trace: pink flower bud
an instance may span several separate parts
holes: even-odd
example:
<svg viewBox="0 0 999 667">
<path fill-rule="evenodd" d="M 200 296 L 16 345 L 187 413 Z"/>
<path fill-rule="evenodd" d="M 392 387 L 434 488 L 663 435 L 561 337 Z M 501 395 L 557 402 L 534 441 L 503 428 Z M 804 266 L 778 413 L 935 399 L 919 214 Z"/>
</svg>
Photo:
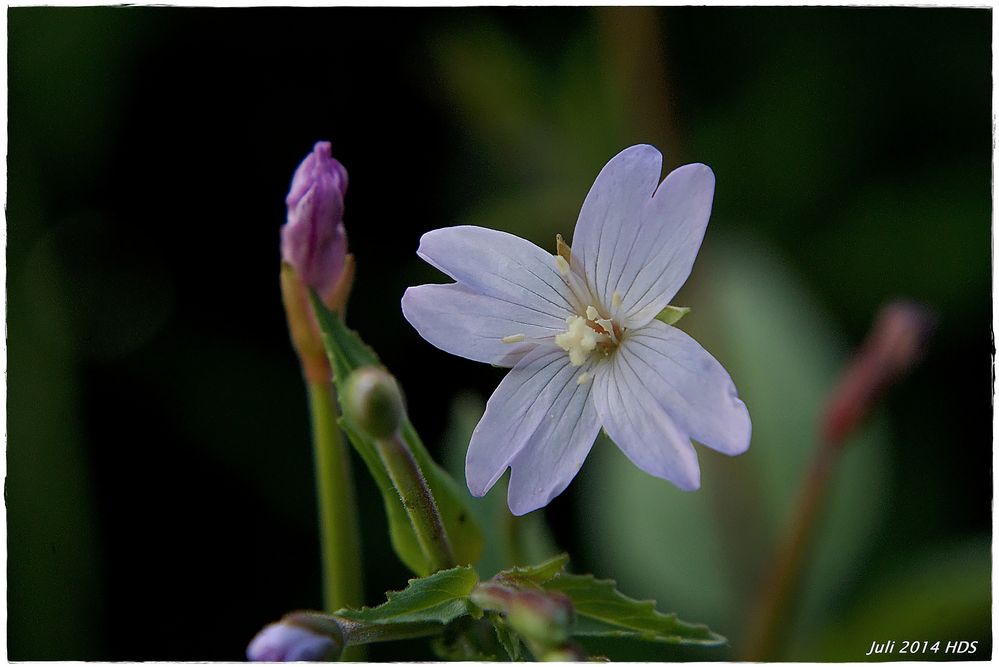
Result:
<svg viewBox="0 0 999 667">
<path fill-rule="evenodd" d="M 329 294 L 343 271 L 347 250 L 346 232 L 343 225 L 344 199 L 348 182 L 347 171 L 331 154 L 330 142 L 317 142 L 312 153 L 306 157 L 295 172 L 287 198 L 287 224 L 281 229 L 281 249 L 283 261 L 291 265 L 305 284 L 314 289 L 322 296 Z"/>
<path fill-rule="evenodd" d="M 926 344 L 935 326 L 935 317 L 931 311 L 920 304 L 898 300 L 882 308 L 873 329 L 860 350 L 853 356 L 826 409 L 822 430 L 824 439 L 835 444 L 841 444 L 878 403 L 886 389 L 896 380 L 907 372 L 920 360 Z"/>
</svg>

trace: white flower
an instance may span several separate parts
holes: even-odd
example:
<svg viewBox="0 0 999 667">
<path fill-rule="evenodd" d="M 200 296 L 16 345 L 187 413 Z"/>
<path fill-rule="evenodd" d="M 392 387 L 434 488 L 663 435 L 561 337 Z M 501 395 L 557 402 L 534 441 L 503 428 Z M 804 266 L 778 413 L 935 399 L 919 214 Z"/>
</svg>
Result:
<svg viewBox="0 0 999 667">
<path fill-rule="evenodd" d="M 417 254 L 458 282 L 409 288 L 402 299 L 403 314 L 423 337 L 438 348 L 469 359 L 512 368 L 494 392 L 470 442 L 466 460 L 466 480 L 471 493 L 481 497 L 511 467 L 508 504 L 518 516 L 544 506 L 565 489 L 580 468 L 602 426 L 634 465 L 687 491 L 699 488 L 700 472 L 691 438 L 727 455 L 739 455 L 750 446 L 750 417 L 727 372 L 709 353 L 682 331 L 655 319 L 688 278 L 709 218 L 714 188 L 714 173 L 704 164 L 685 165 L 670 173 L 660 185 L 662 157 L 654 147 L 639 144 L 621 152 L 603 168 L 582 205 L 571 249 L 558 238 L 555 256 L 527 241 L 506 233 L 468 225 L 435 230 L 423 235 Z"/>
</svg>

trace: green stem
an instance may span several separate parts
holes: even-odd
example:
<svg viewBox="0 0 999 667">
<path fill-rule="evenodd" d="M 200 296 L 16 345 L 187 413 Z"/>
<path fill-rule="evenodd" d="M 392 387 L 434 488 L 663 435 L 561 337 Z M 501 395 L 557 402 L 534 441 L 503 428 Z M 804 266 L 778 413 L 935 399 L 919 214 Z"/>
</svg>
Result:
<svg viewBox="0 0 999 667">
<path fill-rule="evenodd" d="M 454 567 L 457 563 L 437 505 L 424 476 L 414 457 L 397 430 L 393 435 L 375 440 L 379 454 L 400 497 L 408 515 L 420 546 L 429 563 L 431 572 Z"/>
<path fill-rule="evenodd" d="M 311 411 L 322 555 L 324 608 L 331 613 L 345 607 L 359 607 L 363 601 L 360 544 L 356 504 L 348 454 L 337 421 L 333 386 L 329 383 L 310 383 L 308 387 Z"/>
</svg>

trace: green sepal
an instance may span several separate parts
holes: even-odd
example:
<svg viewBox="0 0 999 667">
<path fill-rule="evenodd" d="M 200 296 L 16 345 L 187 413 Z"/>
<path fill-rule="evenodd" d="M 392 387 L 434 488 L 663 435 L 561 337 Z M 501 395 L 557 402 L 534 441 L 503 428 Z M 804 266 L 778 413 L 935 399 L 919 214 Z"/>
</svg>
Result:
<svg viewBox="0 0 999 667">
<path fill-rule="evenodd" d="M 688 623 L 677 618 L 676 614 L 663 614 L 655 609 L 655 602 L 650 600 L 641 601 L 630 598 L 619 592 L 613 580 L 597 580 L 591 575 L 576 575 L 563 573 L 556 576 L 542 586 L 545 590 L 561 592 L 572 601 L 576 612 L 576 622 L 573 628 L 573 636 L 632 638 L 649 641 L 683 645 L 718 646 L 727 642 L 725 638 L 713 632 L 705 625 Z"/>
<path fill-rule="evenodd" d="M 458 484 L 432 459 L 407 417 L 402 424 L 401 433 L 423 473 L 437 503 L 457 561 L 461 564 L 473 564 L 480 558 L 484 543 L 481 530 Z M 352 444 L 365 463 L 381 492 L 387 515 L 391 542 L 397 555 L 410 570 L 419 575 L 431 574 L 429 564 L 420 547 L 402 502 L 383 465 L 372 440 L 345 415 L 339 422 Z M 381 366 L 378 356 L 356 333 L 346 327 L 339 316 L 326 308 L 313 292 L 309 292 L 338 390 L 342 390 L 351 372 L 365 366 Z"/>
<path fill-rule="evenodd" d="M 469 566 L 460 566 L 447 570 L 442 570 L 425 577 L 412 579 L 404 590 L 386 593 L 387 601 L 379 606 L 357 610 L 347 609 L 339 610 L 335 616 L 366 624 L 384 625 L 389 624 L 434 623 L 445 625 L 463 616 L 481 616 L 482 611 L 469 602 L 468 597 L 479 580 L 475 570 Z"/>
<path fill-rule="evenodd" d="M 675 325 L 685 315 L 692 310 L 688 307 L 684 307 L 668 305 L 654 318 L 669 325 Z"/>
<path fill-rule="evenodd" d="M 541 586 L 563 572 L 569 561 L 569 555 L 564 553 L 553 557 L 541 563 L 531 566 L 518 566 L 497 573 L 494 579 L 505 583 L 527 583 Z"/>
</svg>

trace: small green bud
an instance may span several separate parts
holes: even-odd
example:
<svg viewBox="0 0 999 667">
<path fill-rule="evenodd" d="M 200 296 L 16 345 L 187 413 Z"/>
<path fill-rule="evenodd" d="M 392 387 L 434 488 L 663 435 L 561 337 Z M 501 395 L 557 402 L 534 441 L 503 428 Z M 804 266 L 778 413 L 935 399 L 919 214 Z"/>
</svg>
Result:
<svg viewBox="0 0 999 667">
<path fill-rule="evenodd" d="M 548 646 L 560 645 L 568 639 L 571 625 L 574 621 L 574 609 L 570 600 L 560 593 L 529 590 L 521 590 L 516 593 L 509 602 L 508 620 L 512 628 L 526 638 Z"/>
<path fill-rule="evenodd" d="M 394 377 L 383 369 L 372 366 L 354 371 L 348 379 L 344 393 L 344 413 L 370 436 L 377 438 L 386 438 L 394 434 L 399 428 L 405 416 L 405 409 L 401 391 Z"/>
</svg>

